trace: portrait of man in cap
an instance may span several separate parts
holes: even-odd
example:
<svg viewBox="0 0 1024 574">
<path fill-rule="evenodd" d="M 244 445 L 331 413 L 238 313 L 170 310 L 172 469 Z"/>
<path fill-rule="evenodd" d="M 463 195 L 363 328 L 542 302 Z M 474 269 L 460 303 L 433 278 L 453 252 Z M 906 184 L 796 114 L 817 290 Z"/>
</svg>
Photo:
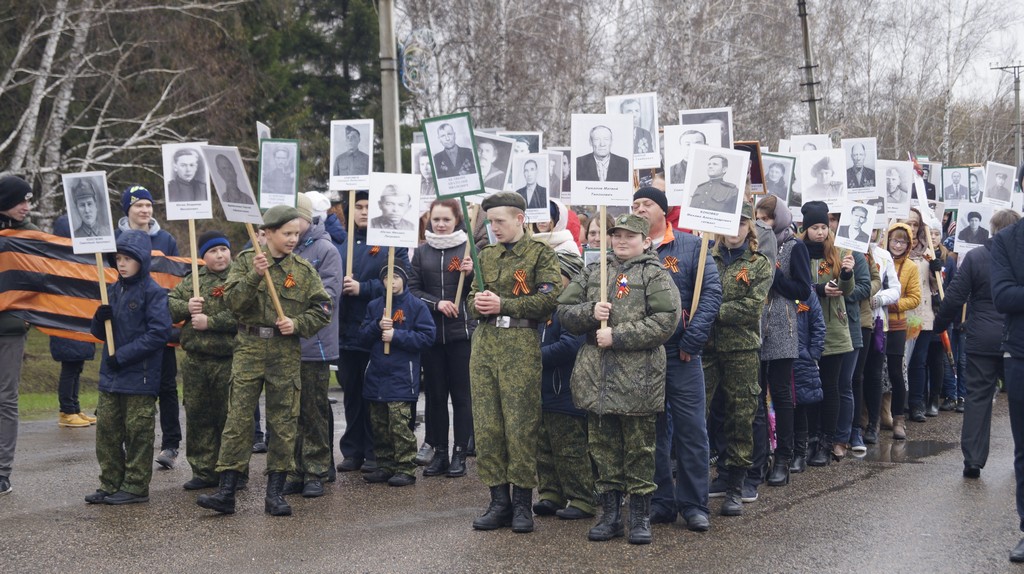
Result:
<svg viewBox="0 0 1024 574">
<path fill-rule="evenodd" d="M 413 204 L 408 193 L 401 193 L 395 185 L 388 184 L 384 187 L 378 204 L 382 214 L 370 220 L 370 228 L 375 229 L 416 230 L 416 225 L 405 218 Z"/>
<path fill-rule="evenodd" d="M 72 188 L 71 193 L 74 209 L 69 211 L 75 228 L 74 237 L 78 238 L 89 237 L 100 237 L 110 234 L 104 221 L 100 216 L 103 195 L 91 178 L 81 178 L 76 181 Z"/>
<path fill-rule="evenodd" d="M 355 126 L 347 125 L 335 132 L 343 131 L 343 139 L 336 136 L 344 151 L 335 157 L 332 175 L 337 176 L 366 175 L 369 173 L 370 161 L 369 155 L 360 149 L 361 143 L 361 133 Z"/>
</svg>

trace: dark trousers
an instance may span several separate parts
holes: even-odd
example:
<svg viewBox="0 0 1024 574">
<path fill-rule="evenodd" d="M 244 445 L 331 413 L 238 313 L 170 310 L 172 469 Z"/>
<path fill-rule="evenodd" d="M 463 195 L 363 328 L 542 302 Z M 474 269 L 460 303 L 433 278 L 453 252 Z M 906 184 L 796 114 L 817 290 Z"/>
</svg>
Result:
<svg viewBox="0 0 1024 574">
<path fill-rule="evenodd" d="M 178 449 L 182 438 L 182 432 L 179 417 L 179 403 L 176 384 L 177 368 L 175 349 L 171 347 L 165 347 L 162 361 L 160 386 L 158 398 L 161 433 L 161 450 L 170 449 Z"/>
<path fill-rule="evenodd" d="M 864 344 L 860 349 L 855 350 L 857 357 L 852 382 L 852 388 L 854 404 L 853 419 L 851 429 L 862 430 L 861 413 L 865 406 L 865 374 L 867 359 L 870 347 L 874 346 L 872 329 L 862 328 L 862 332 Z"/>
<path fill-rule="evenodd" d="M 999 379 L 1004 379 L 1004 359 L 997 355 L 986 355 L 968 354 L 966 378 L 967 394 L 965 403 L 961 435 L 961 447 L 965 464 L 978 466 L 984 468 L 989 454 L 991 423 L 994 397 Z"/>
<path fill-rule="evenodd" d="M 339 443 L 340 450 L 344 458 L 352 458 L 358 460 L 374 460 L 375 456 L 368 402 L 363 397 L 364 373 L 369 360 L 369 353 L 361 351 L 341 350 L 339 361 L 338 379 L 344 394 L 343 398 L 346 426 Z"/>
<path fill-rule="evenodd" d="M 911 410 L 916 408 L 923 410 L 928 400 L 928 351 L 935 332 L 922 330 L 916 340 L 908 364 L 908 403 Z"/>
<path fill-rule="evenodd" d="M 1020 523 L 1020 529 L 1024 532 L 1024 359 L 1018 358 L 1004 358 L 1005 381 L 1007 392 L 1011 429 L 1014 442 L 1014 468 L 1016 480 L 1016 505 Z"/>
<path fill-rule="evenodd" d="M 868 425 L 877 425 L 880 420 L 880 416 L 882 393 L 882 370 L 886 357 L 884 350 L 878 352 L 873 343 L 865 347 L 867 354 L 865 361 L 863 380 L 863 398 L 868 415 Z"/>
<path fill-rule="evenodd" d="M 841 353 L 822 357 L 819 361 L 819 370 L 823 393 L 823 401 L 808 406 L 808 431 L 812 437 L 819 436 L 827 443 L 832 444 L 839 412 L 839 392 L 838 387 L 842 363 L 846 353 Z"/>
<path fill-rule="evenodd" d="M 688 362 L 681 361 L 675 353 L 667 356 L 666 391 L 666 412 L 657 417 L 655 471 L 654 478 L 658 488 L 652 499 L 652 506 L 656 505 L 662 509 L 680 513 L 686 520 L 697 513 L 708 516 L 709 468 L 709 447 L 707 431 L 705 386 L 701 357 L 694 357 Z M 673 465 L 675 465 L 675 480 L 673 481 Z"/>
<path fill-rule="evenodd" d="M 447 448 L 449 432 L 448 402 L 450 396 L 452 407 L 452 426 L 454 426 L 454 445 L 465 449 L 472 431 L 473 424 L 469 369 L 471 350 L 471 344 L 468 340 L 435 345 L 423 352 L 421 357 L 426 385 L 426 442 L 436 448 Z"/>
<path fill-rule="evenodd" d="M 84 368 L 84 361 L 62 361 L 58 384 L 58 396 L 61 413 L 70 415 L 81 412 L 79 400 L 80 376 Z"/>
<path fill-rule="evenodd" d="M 764 414 L 766 410 L 766 390 L 770 390 L 773 405 L 775 412 L 775 429 L 777 444 L 775 454 L 778 461 L 791 461 L 793 456 L 793 430 L 794 404 L 793 400 L 794 392 L 792 380 L 794 359 L 778 359 L 761 362 L 761 375 L 760 379 L 761 389 L 759 400 L 761 404 L 755 419 L 755 432 L 758 426 L 758 419 L 765 421 Z M 755 465 L 757 464 L 758 442 L 767 440 L 767 429 L 762 436 L 755 435 Z"/>
</svg>

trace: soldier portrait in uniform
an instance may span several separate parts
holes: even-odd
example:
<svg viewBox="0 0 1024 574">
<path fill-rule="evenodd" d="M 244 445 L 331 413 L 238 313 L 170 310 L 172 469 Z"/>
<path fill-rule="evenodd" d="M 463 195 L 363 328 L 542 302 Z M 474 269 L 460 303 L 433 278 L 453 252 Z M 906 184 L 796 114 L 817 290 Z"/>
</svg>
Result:
<svg viewBox="0 0 1024 574">
<path fill-rule="evenodd" d="M 83 172 L 62 175 L 64 198 L 66 203 L 73 248 L 76 254 L 84 253 L 111 252 L 115 250 L 114 230 L 110 216 L 109 196 L 107 191 L 106 172 Z"/>
<path fill-rule="evenodd" d="M 373 168 L 374 123 L 372 119 L 359 119 L 355 120 L 332 120 L 330 124 L 329 178 L 329 189 L 334 190 L 366 189 L 369 185 L 369 174 Z"/>
<path fill-rule="evenodd" d="M 455 114 L 433 117 L 421 121 L 422 130 L 430 157 L 438 197 L 443 198 L 484 193 L 481 169 L 477 153 L 477 142 L 471 119 L 467 111 Z"/>
<path fill-rule="evenodd" d="M 439 179 L 468 175 L 477 173 L 473 153 L 469 147 L 460 147 L 456 131 L 451 123 L 442 123 L 437 128 L 437 138 L 443 148 L 433 154 L 435 175 Z"/>
<path fill-rule="evenodd" d="M 719 128 L 719 139 L 717 143 L 708 138 L 709 145 L 713 147 L 732 148 L 733 134 L 732 107 L 723 108 L 688 110 L 682 110 L 678 113 L 680 125 L 691 127 L 703 124 L 716 124 Z"/>
<path fill-rule="evenodd" d="M 195 148 L 178 148 L 173 154 L 171 159 L 172 177 L 167 183 L 166 197 L 168 202 L 192 202 L 209 201 L 209 196 L 205 168 L 199 151 Z"/>
<path fill-rule="evenodd" d="M 380 229 L 411 230 L 416 230 L 416 224 L 407 218 L 412 206 L 412 199 L 408 193 L 400 192 L 394 184 L 388 184 L 382 190 L 378 205 L 380 215 L 372 218 L 369 223 L 370 228 Z"/>
<path fill-rule="evenodd" d="M 707 179 L 698 185 L 693 194 L 690 204 L 690 209 L 701 209 L 729 213 L 735 211 L 736 206 L 739 201 L 740 191 L 737 186 L 724 180 L 729 164 L 728 160 L 725 156 L 716 154 L 711 156 L 708 160 L 706 169 Z"/>
<path fill-rule="evenodd" d="M 514 147 L 518 142 L 509 138 L 484 133 L 477 131 L 476 136 L 477 154 L 485 190 L 489 192 L 495 192 L 503 190 L 508 179 L 508 171 Z"/>
<path fill-rule="evenodd" d="M 876 177 L 874 168 L 877 154 L 877 143 L 875 138 L 857 138 L 855 139 L 842 139 L 842 146 L 847 158 L 846 182 L 849 198 L 863 198 L 877 196 Z"/>
<path fill-rule="evenodd" d="M 885 215 L 888 217 L 905 218 L 909 216 L 909 212 L 911 200 L 911 187 L 913 183 L 914 169 L 912 163 L 908 161 L 878 160 L 876 166 L 885 207 Z"/>
<path fill-rule="evenodd" d="M 359 129 L 352 125 L 345 125 L 336 127 L 335 132 L 341 132 L 341 138 L 337 139 L 343 151 L 335 156 L 333 161 L 332 174 L 336 176 L 361 175 L 368 175 L 370 167 L 370 156 L 362 150 L 367 146 L 362 143 L 363 139 Z"/>
<path fill-rule="evenodd" d="M 741 214 L 748 177 L 749 151 L 737 150 L 694 145 L 691 149 L 691 160 L 684 189 L 682 207 L 678 227 L 703 231 L 735 237 L 740 226 Z"/>
<path fill-rule="evenodd" d="M 987 164 L 987 171 L 986 178 L 988 183 L 984 200 L 998 207 L 1010 208 L 1011 204 L 1011 194 L 1014 184 L 1014 178 L 1016 170 L 1011 166 L 989 161 Z"/>
<path fill-rule="evenodd" d="M 610 114 L 621 114 L 629 116 L 632 122 L 632 149 L 634 169 L 653 169 L 661 166 L 661 162 L 658 135 L 658 123 L 657 94 L 653 92 L 646 93 L 612 96 L 606 97 L 606 112 Z"/>
<path fill-rule="evenodd" d="M 296 202 L 298 179 L 298 140 L 285 140 L 271 139 L 261 141 L 261 150 L 259 168 L 260 194 L 260 207 L 264 209 L 283 204 L 294 206 Z"/>
<path fill-rule="evenodd" d="M 841 200 L 846 197 L 846 164 L 844 150 L 828 148 L 823 150 L 802 152 L 797 154 L 797 167 L 799 171 L 798 182 L 803 204 L 812 201 L 821 201 L 826 202 L 832 211 L 837 211 Z"/>
</svg>

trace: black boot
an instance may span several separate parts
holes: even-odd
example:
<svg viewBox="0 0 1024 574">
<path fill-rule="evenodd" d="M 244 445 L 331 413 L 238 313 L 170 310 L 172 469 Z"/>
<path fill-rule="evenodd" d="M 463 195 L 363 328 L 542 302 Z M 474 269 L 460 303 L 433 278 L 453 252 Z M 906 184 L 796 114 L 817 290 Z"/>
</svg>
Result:
<svg viewBox="0 0 1024 574">
<path fill-rule="evenodd" d="M 599 494 L 602 506 L 602 514 L 597 524 L 590 529 L 588 535 L 588 539 L 592 541 L 608 541 L 615 537 L 622 537 L 624 533 L 621 517 L 621 508 L 623 493 L 619 491 L 610 491 Z"/>
<path fill-rule="evenodd" d="M 831 435 L 821 435 L 818 439 L 817 447 L 813 455 L 808 458 L 807 463 L 810 466 L 820 467 L 827 466 L 831 462 L 832 440 Z"/>
<path fill-rule="evenodd" d="M 512 522 L 512 505 L 509 493 L 509 484 L 504 484 L 490 487 L 491 500 L 489 505 L 484 514 L 473 521 L 473 528 L 479 530 L 493 530 L 498 528 L 511 526 Z"/>
<path fill-rule="evenodd" d="M 449 468 L 449 460 L 447 447 L 443 448 L 437 448 L 435 449 L 433 458 L 423 471 L 423 476 L 437 476 L 446 474 Z"/>
<path fill-rule="evenodd" d="M 800 473 L 806 471 L 806 457 L 808 444 L 807 439 L 807 433 L 794 433 L 794 442 L 793 457 L 789 469 L 791 473 Z"/>
<path fill-rule="evenodd" d="M 532 508 L 532 489 L 523 488 L 513 485 L 512 490 L 512 502 L 513 508 L 512 527 L 512 531 L 516 533 L 528 533 L 534 531 L 534 524 Z"/>
<path fill-rule="evenodd" d="M 236 471 L 227 470 L 220 473 L 219 491 L 213 494 L 207 494 L 199 495 L 196 502 L 199 506 L 225 514 L 233 514 L 235 511 L 235 491 L 237 490 L 240 473 Z"/>
<path fill-rule="evenodd" d="M 789 483 L 792 462 L 782 458 L 778 458 L 774 463 L 766 481 L 769 486 L 785 486 Z"/>
<path fill-rule="evenodd" d="M 930 399 L 928 406 L 926 408 L 925 413 L 926 417 L 937 417 L 939 413 L 940 409 L 940 399 L 938 395 L 933 395 Z"/>
<path fill-rule="evenodd" d="M 721 507 L 720 512 L 721 516 L 739 516 L 743 514 L 742 487 L 746 472 L 745 468 L 730 467 L 728 474 L 728 486 L 725 499 Z"/>
<path fill-rule="evenodd" d="M 629 543 L 634 544 L 650 544 L 652 541 L 652 535 L 650 523 L 650 510 L 651 494 L 643 495 L 639 495 L 631 494 L 629 499 L 630 513 L 629 523 L 630 525 Z"/>
<path fill-rule="evenodd" d="M 461 477 L 466 475 L 466 449 L 460 446 L 456 446 L 453 451 L 450 463 L 447 470 L 447 477 Z"/>
<path fill-rule="evenodd" d="M 287 476 L 286 472 L 275 472 L 268 475 L 265 503 L 265 512 L 273 516 L 288 516 L 292 514 L 292 510 L 289 504 L 287 503 L 282 494 Z"/>
</svg>

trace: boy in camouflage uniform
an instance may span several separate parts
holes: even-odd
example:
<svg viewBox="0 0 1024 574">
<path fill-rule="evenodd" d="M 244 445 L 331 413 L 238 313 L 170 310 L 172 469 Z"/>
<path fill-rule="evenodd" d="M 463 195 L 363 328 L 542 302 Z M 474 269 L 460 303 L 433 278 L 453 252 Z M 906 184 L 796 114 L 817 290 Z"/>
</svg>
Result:
<svg viewBox="0 0 1024 574">
<path fill-rule="evenodd" d="M 216 494 L 198 496 L 197 503 L 203 507 L 230 515 L 235 509 L 235 494 L 241 474 L 247 469 L 251 453 L 252 412 L 265 385 L 267 390 L 266 403 L 268 427 L 273 437 L 267 459 L 268 479 L 264 511 L 275 516 L 291 515 L 291 508 L 281 495 L 287 474 L 293 468 L 297 421 L 300 405 L 298 386 L 300 379 L 300 337 L 310 337 L 329 323 L 333 309 L 331 300 L 312 265 L 292 253 L 299 240 L 298 210 L 288 206 L 275 206 L 265 213 L 262 228 L 266 233 L 266 251 L 257 256 L 252 248 L 242 251 L 231 269 L 224 290 L 225 301 L 238 322 L 237 344 L 233 360 L 227 419 L 222 436 L 216 470 L 220 475 L 220 488 Z M 278 318 L 264 278 L 268 272 L 272 279 L 285 317 Z"/>
<path fill-rule="evenodd" d="M 195 490 L 217 486 L 218 478 L 215 468 L 226 417 L 237 322 L 224 301 L 224 288 L 231 265 L 230 243 L 225 235 L 217 231 L 208 231 L 198 238 L 198 255 L 206 264 L 199 268 L 198 278 L 200 297 L 192 297 L 195 277 L 188 275 L 169 293 L 168 302 L 173 323 L 185 321 L 180 338 L 181 346 L 187 352 L 180 368 L 183 378 L 183 398 L 186 409 L 186 455 L 194 476 L 183 485 L 186 490 Z"/>
<path fill-rule="evenodd" d="M 541 418 L 541 355 L 537 325 L 547 320 L 557 305 L 557 296 L 561 289 L 559 265 L 554 250 L 525 236 L 525 199 L 515 192 L 501 192 L 486 198 L 482 204 L 498 243 L 485 247 L 479 255 L 480 272 L 484 283 L 482 292 L 475 281 L 466 302 L 471 316 L 481 322 L 473 335 L 473 351 L 470 361 L 471 388 L 479 477 L 490 488 L 491 500 L 486 512 L 472 523 L 476 530 L 491 530 L 511 525 L 514 532 L 533 532 L 532 489 L 537 485 L 536 470 L 537 437 Z M 508 495 L 510 482 L 514 496 Z"/>
<path fill-rule="evenodd" d="M 672 336 L 681 317 L 681 307 L 679 293 L 651 246 L 648 221 L 636 215 L 621 215 L 607 232 L 611 235 L 612 253 L 606 254 L 608 273 L 608 302 L 601 303 L 600 263 L 592 263 L 570 283 L 560 298 L 559 317 L 564 327 L 571 332 L 588 336 L 578 356 L 571 381 L 575 405 L 588 411 L 589 448 L 598 470 L 596 485 L 603 511 L 600 521 L 589 531 L 588 538 L 594 541 L 606 541 L 624 535 L 620 511 L 624 491 L 630 494 L 630 544 L 651 543 L 650 514 L 651 495 L 656 489 L 654 478 L 657 413 L 664 411 L 666 365 L 664 343 Z"/>
</svg>

